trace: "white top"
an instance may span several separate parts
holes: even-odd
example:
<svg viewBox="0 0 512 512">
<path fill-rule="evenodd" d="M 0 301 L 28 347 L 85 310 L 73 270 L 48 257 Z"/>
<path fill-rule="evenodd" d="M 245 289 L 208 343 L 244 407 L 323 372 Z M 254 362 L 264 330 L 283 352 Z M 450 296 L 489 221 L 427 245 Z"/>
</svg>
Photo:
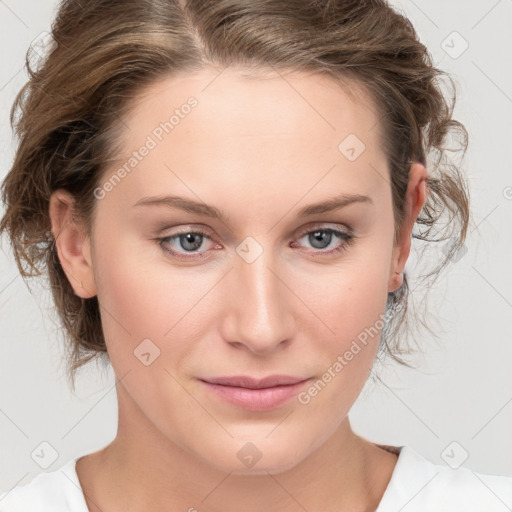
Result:
<svg viewBox="0 0 512 512">
<path fill-rule="evenodd" d="M 446 465 L 433 464 L 409 447 L 394 447 L 399 450 L 399 457 L 388 485 L 376 512 L 510 512 L 512 508 L 512 477 L 482 474 L 463 467 L 453 469 Z M 89 512 L 82 491 L 75 468 L 77 457 L 66 464 L 58 470 L 37 475 L 30 483 L 0 494 L 0 512 Z"/>
</svg>

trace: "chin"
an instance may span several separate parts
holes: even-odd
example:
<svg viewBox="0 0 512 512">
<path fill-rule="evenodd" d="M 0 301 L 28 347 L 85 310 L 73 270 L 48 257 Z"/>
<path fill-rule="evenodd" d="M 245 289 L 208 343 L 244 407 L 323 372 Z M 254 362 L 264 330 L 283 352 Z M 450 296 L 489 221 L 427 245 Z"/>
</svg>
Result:
<svg viewBox="0 0 512 512">
<path fill-rule="evenodd" d="M 283 473 L 295 467 L 308 456 L 308 452 L 303 452 L 299 449 L 304 446 L 304 442 L 297 439 L 297 444 L 292 444 L 290 438 L 286 444 L 281 439 L 272 441 L 268 439 L 257 439 L 253 441 L 249 441 L 245 440 L 232 440 L 231 446 L 218 444 L 206 459 L 203 452 L 200 456 L 210 465 L 223 472 L 239 475 L 251 476 Z"/>
</svg>

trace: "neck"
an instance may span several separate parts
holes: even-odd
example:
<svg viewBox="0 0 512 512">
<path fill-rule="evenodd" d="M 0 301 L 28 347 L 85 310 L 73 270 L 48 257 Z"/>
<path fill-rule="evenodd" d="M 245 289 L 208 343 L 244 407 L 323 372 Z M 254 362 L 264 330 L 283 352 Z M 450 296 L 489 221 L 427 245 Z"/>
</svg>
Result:
<svg viewBox="0 0 512 512">
<path fill-rule="evenodd" d="M 131 410 L 126 415 L 120 401 L 118 433 L 113 442 L 102 450 L 79 460 L 77 470 L 90 512 L 117 510 L 141 511 L 150 509 L 156 512 L 171 510 L 222 512 L 229 510 L 259 511 L 336 510 L 371 511 L 376 509 L 388 483 L 397 457 L 382 450 L 353 433 L 347 416 L 343 420 L 334 434 L 319 448 L 291 469 L 275 474 L 242 475 L 221 471 L 198 456 L 182 448 L 163 436 L 147 419 L 140 410 Z"/>
</svg>

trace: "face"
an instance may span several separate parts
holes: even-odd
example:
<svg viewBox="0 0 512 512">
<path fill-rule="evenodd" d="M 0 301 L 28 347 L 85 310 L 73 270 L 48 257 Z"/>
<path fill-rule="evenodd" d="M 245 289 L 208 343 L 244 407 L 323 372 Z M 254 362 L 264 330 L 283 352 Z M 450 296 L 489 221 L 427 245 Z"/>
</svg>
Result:
<svg viewBox="0 0 512 512">
<path fill-rule="evenodd" d="M 193 454 L 213 467 L 240 473 L 263 471 L 278 472 L 298 464 L 329 439 L 345 420 L 368 376 L 377 350 L 388 291 L 393 289 L 399 247 L 394 246 L 394 221 L 386 158 L 380 146 L 377 116 L 368 97 L 347 95 L 331 78 L 297 73 L 246 78 L 236 70 L 206 70 L 159 80 L 140 94 L 126 118 L 119 160 L 105 174 L 99 187 L 87 268 L 101 307 L 101 316 L 110 360 L 118 378 L 120 418 L 140 418 L 165 440 Z M 256 380 L 278 375 L 285 380 L 259 383 L 236 381 L 218 383 L 218 379 L 245 376 Z M 253 452 L 263 456 L 253 470 L 245 461 Z"/>
</svg>

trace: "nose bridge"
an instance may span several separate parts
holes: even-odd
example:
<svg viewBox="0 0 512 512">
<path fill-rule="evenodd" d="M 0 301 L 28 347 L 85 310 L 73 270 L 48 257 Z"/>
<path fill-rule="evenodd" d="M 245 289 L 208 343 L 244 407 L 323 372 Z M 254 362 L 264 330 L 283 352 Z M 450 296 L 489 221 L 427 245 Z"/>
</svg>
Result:
<svg viewBox="0 0 512 512">
<path fill-rule="evenodd" d="M 253 261 L 242 256 L 236 258 L 234 269 L 231 273 L 230 300 L 230 309 L 228 313 L 230 332 L 225 335 L 229 341 L 245 345 L 253 352 L 263 352 L 271 350 L 291 336 L 293 315 L 290 309 L 289 294 L 277 271 L 272 252 L 264 251 Z"/>
</svg>

